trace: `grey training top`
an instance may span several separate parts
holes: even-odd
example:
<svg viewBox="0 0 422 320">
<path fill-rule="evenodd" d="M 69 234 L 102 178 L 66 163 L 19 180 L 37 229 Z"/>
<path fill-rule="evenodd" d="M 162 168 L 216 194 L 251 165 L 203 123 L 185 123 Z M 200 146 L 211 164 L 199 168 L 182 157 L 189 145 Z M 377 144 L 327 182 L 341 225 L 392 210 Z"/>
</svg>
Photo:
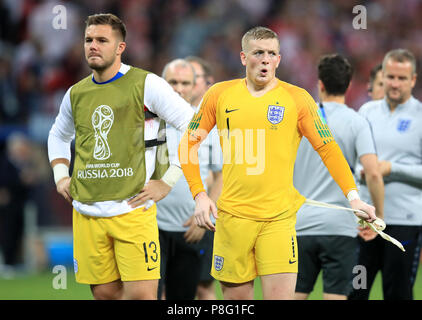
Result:
<svg viewBox="0 0 422 320">
<path fill-rule="evenodd" d="M 169 194 L 157 203 L 157 221 L 159 229 L 166 231 L 183 232 L 189 229 L 182 225 L 193 215 L 195 207 L 195 202 L 192 197 L 186 178 L 182 176 L 173 187 Z M 219 135 L 215 126 L 210 132 L 205 140 L 201 144 L 198 151 L 198 156 L 200 169 L 200 173 L 203 183 L 206 189 L 205 179 L 208 177 L 209 170 L 216 172 L 222 170 L 222 153 L 219 141 Z M 178 147 L 183 134 L 168 124 L 166 128 L 166 133 L 169 156 L 170 159 L 178 158 Z"/>
<path fill-rule="evenodd" d="M 359 111 L 370 123 L 372 129 L 379 160 L 387 160 L 392 163 L 391 174 L 384 178 L 385 187 L 384 218 L 387 225 L 422 225 L 422 103 L 412 96 L 404 103 L 397 106 L 392 113 L 385 99 L 368 102 L 361 107 Z M 369 202 L 370 198 L 367 186 L 361 185 L 362 200 Z"/>
<path fill-rule="evenodd" d="M 356 112 L 345 105 L 333 102 L 325 102 L 320 110 L 345 157 L 351 168 L 362 155 L 369 154 L 375 154 L 375 148 L 371 134 L 370 126 L 366 120 Z M 312 147 L 308 140 L 304 137 L 299 146 L 294 173 L 294 185 L 300 193 L 309 199 L 315 200 L 350 208 L 350 204 L 339 187 L 333 179 L 318 154 Z M 297 213 L 296 231 L 298 236 L 311 235 L 338 235 L 356 237 L 358 230 L 357 219 L 352 212 L 309 206 L 304 204 Z"/>
</svg>

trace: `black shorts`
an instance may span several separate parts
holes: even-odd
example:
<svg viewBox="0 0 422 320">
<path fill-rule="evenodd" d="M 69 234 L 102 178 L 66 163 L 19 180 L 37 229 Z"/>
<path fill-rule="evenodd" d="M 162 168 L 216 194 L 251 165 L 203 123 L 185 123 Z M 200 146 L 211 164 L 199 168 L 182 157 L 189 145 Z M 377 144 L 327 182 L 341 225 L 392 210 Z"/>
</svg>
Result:
<svg viewBox="0 0 422 320">
<path fill-rule="evenodd" d="M 358 257 L 358 264 L 364 267 L 366 272 L 366 282 L 364 287 L 362 286 L 355 288 L 348 298 L 351 300 L 368 300 L 372 285 L 378 271 L 381 271 L 382 277 L 383 298 L 386 300 L 413 300 L 413 287 L 415 283 L 418 268 L 422 242 L 422 226 L 387 225 L 384 232 L 401 242 L 406 251 L 402 252 L 398 247 L 378 236 L 373 240 L 366 242 L 359 238 Z"/>
<path fill-rule="evenodd" d="M 214 232 L 206 230 L 204 236 L 198 244 L 200 248 L 201 261 L 201 265 L 200 282 L 209 282 L 214 280 L 210 273 L 212 265 L 213 242 L 214 240 Z"/>
<path fill-rule="evenodd" d="M 199 283 L 201 271 L 201 248 L 200 243 L 193 244 L 187 243 L 184 238 L 185 232 L 175 232 L 159 230 L 159 234 L 161 254 L 161 278 L 158 287 L 158 297 L 160 300 L 163 286 L 165 286 L 166 300 L 193 300 L 195 297 L 198 283 Z"/>
<path fill-rule="evenodd" d="M 345 236 L 321 236 L 297 236 L 298 250 L 299 254 L 298 261 L 298 274 L 296 288 L 296 292 L 307 293 L 312 292 L 314 285 L 321 270 L 322 270 L 323 286 L 323 292 L 331 294 L 348 295 L 352 288 L 351 283 L 352 275 L 352 271 L 357 262 L 357 249 L 358 243 L 356 238 Z"/>
</svg>

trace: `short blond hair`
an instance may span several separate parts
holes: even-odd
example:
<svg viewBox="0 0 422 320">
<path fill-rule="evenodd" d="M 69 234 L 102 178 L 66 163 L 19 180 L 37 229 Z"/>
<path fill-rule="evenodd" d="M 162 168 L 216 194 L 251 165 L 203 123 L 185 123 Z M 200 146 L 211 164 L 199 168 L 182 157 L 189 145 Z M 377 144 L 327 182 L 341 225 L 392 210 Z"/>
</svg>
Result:
<svg viewBox="0 0 422 320">
<path fill-rule="evenodd" d="M 411 64 L 412 70 L 412 75 L 416 73 L 416 61 L 415 57 L 413 53 L 406 49 L 404 49 L 398 48 L 400 49 L 395 49 L 388 52 L 387 53 L 384 58 L 382 64 L 382 70 L 385 71 L 385 68 L 387 63 L 390 59 L 396 62 L 408 62 Z"/>
<path fill-rule="evenodd" d="M 277 34 L 272 30 L 268 28 L 260 26 L 258 26 L 249 30 L 243 35 L 241 43 L 242 47 L 242 51 L 246 51 L 246 48 L 249 41 L 252 40 L 272 39 L 276 39 L 277 40 L 279 49 L 280 49 L 280 42 Z"/>
</svg>

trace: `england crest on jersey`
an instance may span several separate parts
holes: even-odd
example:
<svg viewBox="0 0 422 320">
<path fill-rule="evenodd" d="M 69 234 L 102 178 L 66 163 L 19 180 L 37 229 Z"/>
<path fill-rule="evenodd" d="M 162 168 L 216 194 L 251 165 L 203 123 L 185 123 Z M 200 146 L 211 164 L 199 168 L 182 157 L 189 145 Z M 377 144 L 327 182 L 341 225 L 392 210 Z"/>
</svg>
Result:
<svg viewBox="0 0 422 320">
<path fill-rule="evenodd" d="M 78 273 L 78 263 L 76 259 L 74 258 L 73 257 L 74 271 L 75 274 Z"/>
<path fill-rule="evenodd" d="M 214 267 L 216 271 L 219 271 L 223 268 L 224 258 L 220 256 L 214 255 Z"/>
<path fill-rule="evenodd" d="M 409 119 L 399 119 L 399 124 L 398 122 L 397 130 L 402 133 L 406 132 L 410 128 L 411 120 Z"/>
<path fill-rule="evenodd" d="M 285 107 L 273 105 L 269 105 L 268 107 L 267 116 L 268 121 L 272 124 L 275 125 L 279 123 L 283 120 Z"/>
</svg>

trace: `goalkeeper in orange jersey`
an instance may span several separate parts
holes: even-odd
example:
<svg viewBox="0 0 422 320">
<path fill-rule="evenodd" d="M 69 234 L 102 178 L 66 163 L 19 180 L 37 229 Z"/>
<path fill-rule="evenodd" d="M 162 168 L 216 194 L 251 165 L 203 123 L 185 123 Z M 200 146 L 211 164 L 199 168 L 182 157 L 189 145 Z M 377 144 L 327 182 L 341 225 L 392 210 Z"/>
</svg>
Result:
<svg viewBox="0 0 422 320">
<path fill-rule="evenodd" d="M 276 33 L 265 27 L 256 27 L 245 33 L 242 39 L 241 63 L 246 67 L 246 78 L 216 83 L 205 94 L 199 110 L 193 118 L 181 141 L 179 148 L 180 163 L 196 203 L 195 218 L 198 225 L 214 231 L 215 235 L 211 275 L 221 282 L 224 299 L 253 299 L 253 280 L 260 275 L 264 299 L 293 299 L 296 285 L 298 258 L 295 227 L 296 213 L 306 199 L 293 186 L 293 172 L 297 149 L 303 135 L 308 139 L 349 201 L 352 208 L 366 213 L 354 213 L 370 223 L 376 219 L 375 208 L 360 200 L 350 168 L 324 120 L 320 115 L 316 103 L 306 90 L 282 81 L 274 76 L 281 59 L 279 38 Z M 219 131 L 223 155 L 223 190 L 216 206 L 206 193 L 200 177 L 197 152 L 200 143 L 216 124 Z M 211 222 L 210 211 L 216 219 L 215 227 Z"/>
</svg>

